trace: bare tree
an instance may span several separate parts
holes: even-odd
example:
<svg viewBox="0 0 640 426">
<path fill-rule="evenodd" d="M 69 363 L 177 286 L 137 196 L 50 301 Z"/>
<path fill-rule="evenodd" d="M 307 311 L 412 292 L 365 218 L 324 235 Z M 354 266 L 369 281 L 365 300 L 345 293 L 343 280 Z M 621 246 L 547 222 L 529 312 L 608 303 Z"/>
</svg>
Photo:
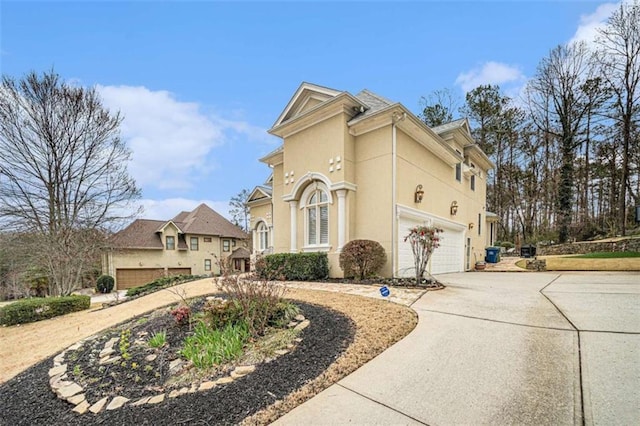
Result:
<svg viewBox="0 0 640 426">
<path fill-rule="evenodd" d="M 33 240 L 33 260 L 47 269 L 51 294 L 68 294 L 81 285 L 83 275 L 95 262 L 99 256 L 104 230 L 131 216 L 131 203 L 139 197 L 139 191 L 127 170 L 130 152 L 119 137 L 120 115 L 111 113 L 103 106 L 95 90 L 69 85 L 52 71 L 41 75 L 32 72 L 19 81 L 4 75 L 0 87 L 0 150 L 3 154 L 3 160 L 0 164 L 0 222 L 4 229 L 29 235 Z"/>
<path fill-rule="evenodd" d="M 630 151 L 634 142 L 633 135 L 640 122 L 640 4 L 635 0 L 633 4 L 622 2 L 619 8 L 609 18 L 605 27 L 599 30 L 599 36 L 596 41 L 598 45 L 597 57 L 599 64 L 602 68 L 602 76 L 609 84 L 610 89 L 614 94 L 610 118 L 616 122 L 619 129 L 622 148 L 622 173 L 619 191 L 618 227 L 624 236 L 627 223 L 627 191 L 633 195 L 633 190 L 630 180 Z M 637 202 L 640 194 L 634 194 Z"/>
<path fill-rule="evenodd" d="M 444 124 L 453 120 L 455 111 L 457 111 L 460 103 L 456 95 L 450 89 L 443 89 L 439 90 L 436 90 L 426 97 L 421 97 L 420 102 L 422 110 L 419 116 L 429 127 L 435 127 Z"/>
<path fill-rule="evenodd" d="M 248 200 L 250 193 L 249 189 L 242 189 L 236 196 L 232 197 L 229 203 L 230 208 L 229 212 L 232 217 L 233 223 L 243 229 L 246 233 L 249 231 L 249 211 Z"/>
<path fill-rule="evenodd" d="M 558 191 L 558 225 L 560 242 L 567 242 L 572 216 L 572 203 L 574 199 L 574 170 L 575 150 L 581 142 L 579 138 L 585 118 L 590 110 L 587 94 L 581 89 L 585 82 L 593 78 L 593 69 L 585 43 L 574 43 L 567 46 L 561 45 L 552 50 L 548 57 L 544 58 L 539 65 L 536 75 L 530 82 L 527 89 L 533 120 L 540 129 L 559 137 L 562 162 L 560 173 L 560 181 Z M 551 118 L 551 126 L 545 121 L 548 114 Z"/>
</svg>

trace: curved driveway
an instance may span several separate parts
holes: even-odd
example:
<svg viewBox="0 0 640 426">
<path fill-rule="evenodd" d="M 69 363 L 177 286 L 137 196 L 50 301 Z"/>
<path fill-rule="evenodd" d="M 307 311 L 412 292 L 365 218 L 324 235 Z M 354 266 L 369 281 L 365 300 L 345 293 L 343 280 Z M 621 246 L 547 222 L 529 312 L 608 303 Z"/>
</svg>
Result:
<svg viewBox="0 0 640 426">
<path fill-rule="evenodd" d="M 447 284 L 447 290 L 428 293 L 412 305 L 419 316 L 419 324 L 410 335 L 358 370 L 278 420 L 275 424 L 417 424 L 440 425 L 465 424 L 640 424 L 640 273 L 466 273 L 442 275 L 438 278 Z"/>
</svg>

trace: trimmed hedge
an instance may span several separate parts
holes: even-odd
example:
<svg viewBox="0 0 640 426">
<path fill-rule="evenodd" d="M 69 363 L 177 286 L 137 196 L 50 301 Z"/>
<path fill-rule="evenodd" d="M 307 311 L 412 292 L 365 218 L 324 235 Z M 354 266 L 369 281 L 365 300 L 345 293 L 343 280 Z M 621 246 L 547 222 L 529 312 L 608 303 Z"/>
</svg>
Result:
<svg viewBox="0 0 640 426">
<path fill-rule="evenodd" d="M 176 275 L 172 276 L 159 278 L 151 282 L 141 286 L 130 288 L 127 291 L 126 296 L 129 297 L 140 296 L 152 293 L 171 286 L 207 277 L 207 275 Z"/>
<path fill-rule="evenodd" d="M 259 267 L 256 267 L 257 272 L 262 278 L 271 279 L 276 279 L 292 281 L 307 281 L 322 280 L 328 278 L 329 273 L 328 258 L 326 253 L 317 253 L 285 253 L 273 254 L 265 256 Z"/>
<path fill-rule="evenodd" d="M 72 312 L 81 311 L 89 308 L 91 301 L 90 296 L 82 295 L 73 295 L 71 296 L 23 299 L 0 308 L 0 325 L 13 325 L 39 321 L 67 314 Z"/>
</svg>

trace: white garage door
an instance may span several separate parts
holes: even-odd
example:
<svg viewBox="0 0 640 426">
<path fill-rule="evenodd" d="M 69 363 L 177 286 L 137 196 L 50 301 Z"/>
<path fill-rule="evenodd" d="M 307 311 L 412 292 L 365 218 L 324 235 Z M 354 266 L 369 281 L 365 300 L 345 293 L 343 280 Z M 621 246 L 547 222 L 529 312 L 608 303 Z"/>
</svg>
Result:
<svg viewBox="0 0 640 426">
<path fill-rule="evenodd" d="M 441 236 L 440 245 L 433 253 L 428 269 L 431 274 L 437 274 L 464 271 L 464 231 L 448 227 L 444 224 L 435 222 L 435 224 L 444 230 Z M 411 277 L 415 275 L 413 252 L 409 243 L 404 241 L 404 237 L 409 233 L 409 229 L 415 226 L 425 224 L 425 220 L 420 220 L 404 217 L 400 217 L 398 224 L 398 275 L 401 277 Z"/>
</svg>

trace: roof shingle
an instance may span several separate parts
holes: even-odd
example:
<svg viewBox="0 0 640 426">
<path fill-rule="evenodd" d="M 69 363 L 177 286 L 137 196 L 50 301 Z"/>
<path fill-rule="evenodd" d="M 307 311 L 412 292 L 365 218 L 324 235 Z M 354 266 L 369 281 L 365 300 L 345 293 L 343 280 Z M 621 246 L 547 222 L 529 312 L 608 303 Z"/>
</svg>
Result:
<svg viewBox="0 0 640 426">
<path fill-rule="evenodd" d="M 207 235 L 241 239 L 247 239 L 247 234 L 205 204 L 201 204 L 191 212 L 181 212 L 169 221 L 138 219 L 124 229 L 115 234 L 112 238 L 112 243 L 115 247 L 126 248 L 163 249 L 164 247 L 160 232 L 169 222 L 173 222 L 183 234 Z M 184 236 L 180 235 L 178 239 L 178 249 L 186 249 L 187 245 Z"/>
</svg>

